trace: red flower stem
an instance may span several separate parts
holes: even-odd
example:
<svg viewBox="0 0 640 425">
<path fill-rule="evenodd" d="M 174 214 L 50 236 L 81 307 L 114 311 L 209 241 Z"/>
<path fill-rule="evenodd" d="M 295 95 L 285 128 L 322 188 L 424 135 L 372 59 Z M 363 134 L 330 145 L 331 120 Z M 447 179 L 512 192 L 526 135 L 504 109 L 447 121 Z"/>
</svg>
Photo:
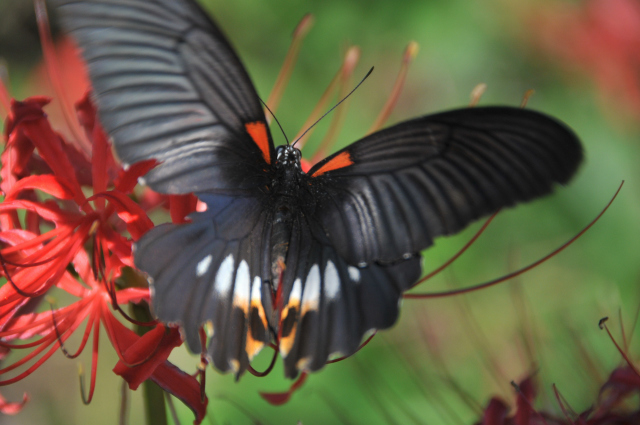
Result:
<svg viewBox="0 0 640 425">
<path fill-rule="evenodd" d="M 0 342 L 0 346 L 5 346 L 8 348 L 27 348 L 40 344 L 36 341 L 26 344 L 10 344 L 5 341 L 9 340 L 20 338 L 23 333 L 31 331 L 47 323 L 51 323 L 51 318 L 43 315 L 41 319 L 35 320 L 23 326 L 17 327 L 7 327 L 6 322 L 1 325 L 9 330 L 0 332 L 0 340 L 5 340 Z M 69 307 L 67 307 L 58 310 L 58 323 L 60 324 L 64 323 L 69 311 Z M 35 332 L 41 334 L 44 332 Z M 44 339 L 48 334 L 43 336 Z"/>
<path fill-rule="evenodd" d="M 277 348 L 274 348 L 274 354 L 270 363 L 266 370 L 262 372 L 257 371 L 249 364 L 247 370 L 253 375 L 257 377 L 264 377 L 268 375 L 273 369 L 275 365 L 278 355 L 279 352 Z"/>
<path fill-rule="evenodd" d="M 44 294 L 51 287 L 50 283 L 54 283 L 58 281 L 66 271 L 65 266 L 70 262 L 72 257 L 76 254 L 79 248 L 84 242 L 85 236 L 90 228 L 91 224 L 86 222 L 80 225 L 76 233 L 72 233 L 68 241 L 64 241 L 64 238 L 58 238 L 34 254 L 39 259 L 41 256 L 64 242 L 63 249 L 61 252 L 54 254 L 56 258 L 63 258 L 54 265 L 54 270 L 47 268 L 42 269 L 40 273 L 35 276 L 31 275 L 37 271 L 32 272 L 28 269 L 21 270 L 13 276 L 10 277 L 3 262 L 2 265 L 7 278 L 13 288 L 18 293 L 7 297 L 0 303 L 0 307 L 7 305 L 9 303 L 16 301 L 20 296 L 25 297 L 36 297 Z M 20 275 L 20 281 L 27 281 L 27 284 L 19 288 L 14 284 L 11 278 L 15 279 Z M 30 291 L 33 287 L 38 288 L 34 291 Z M 23 279 L 21 276 L 28 275 Z"/>
<path fill-rule="evenodd" d="M 294 139 L 298 149 L 302 149 L 306 142 L 313 132 L 315 128 L 309 129 L 321 116 L 324 112 L 328 104 L 331 97 L 339 86 L 343 72 L 346 67 L 355 67 L 354 59 L 356 61 L 355 55 L 351 53 L 351 49 L 350 48 L 343 60 L 341 67 L 331 81 L 318 102 Z"/>
<path fill-rule="evenodd" d="M 56 344 L 35 363 L 32 366 L 22 373 L 13 378 L 8 379 L 0 382 L 0 386 L 4 386 L 12 384 L 17 382 L 27 377 L 37 369 L 58 349 L 58 345 Z M 38 353 L 43 351 L 46 346 L 42 346 L 38 351 Z M 4 374 L 9 368 L 4 368 L 1 373 Z M 30 353 L 30 354 L 30 358 L 35 357 L 31 355 L 34 353 Z"/>
<path fill-rule="evenodd" d="M 62 276 L 66 271 L 65 267 L 71 260 L 80 248 L 84 242 L 86 233 L 88 232 L 90 225 L 86 227 L 86 223 L 83 223 L 75 234 L 71 235 L 71 242 L 64 255 L 58 263 L 59 266 L 51 276 L 51 269 L 46 269 L 28 284 L 29 288 L 36 287 L 37 289 L 29 294 L 30 297 L 34 297 L 42 295 L 51 288 L 51 283 L 58 282 Z M 26 293 L 27 288 L 19 288 Z"/>
<path fill-rule="evenodd" d="M 640 378 L 640 372 L 635 366 L 631 360 L 625 352 L 620 346 L 612 335 L 606 323 L 608 316 L 600 320 L 599 325 L 600 329 L 604 329 L 620 354 L 621 354 L 623 358 L 632 371 Z"/>
<path fill-rule="evenodd" d="M 292 41 L 273 89 L 266 103 L 268 110 L 276 111 L 279 104 L 296 62 L 304 39 L 313 25 L 313 15 L 307 14 L 302 19 L 294 31 Z M 271 116 L 267 114 L 267 123 L 271 123 Z"/>
<path fill-rule="evenodd" d="M 344 360 L 350 357 L 358 352 L 371 341 L 376 334 L 376 332 L 375 332 L 369 336 L 358 348 L 354 353 L 348 356 L 345 356 L 330 360 L 325 363 L 328 364 L 339 362 Z"/>
<path fill-rule="evenodd" d="M 43 364 L 60 346 L 60 343 L 66 341 L 73 333 L 82 322 L 84 318 L 84 314 L 78 314 L 75 321 L 68 331 L 63 333 L 62 337 L 59 339 L 51 332 L 47 337 L 51 342 L 56 341 L 52 347 L 35 363 L 24 372 L 11 379 L 0 381 L 0 386 L 10 385 L 27 377 Z M 40 347 L 33 351 L 17 362 L 5 368 L 0 370 L 0 376 L 28 362 L 44 351 L 49 344 L 45 343 Z"/>
<path fill-rule="evenodd" d="M 542 258 L 516 271 L 496 279 L 480 284 L 469 287 L 453 290 L 429 293 L 418 293 L 404 294 L 402 298 L 411 299 L 416 299 L 439 298 L 464 294 L 496 285 L 509 280 L 522 274 L 538 266 L 562 251 L 580 237 L 594 225 L 598 221 L 611 205 L 617 196 L 624 183 L 623 181 L 612 198 L 602 211 L 586 226 L 574 236 L 558 248 Z"/>
<path fill-rule="evenodd" d="M 79 369 L 79 378 L 81 397 L 84 405 L 88 405 L 92 400 L 95 388 L 95 383 L 97 371 L 97 366 L 99 342 L 100 321 L 98 319 L 93 323 L 94 327 L 94 334 L 92 352 L 92 362 L 90 382 L 90 388 L 88 397 L 85 394 L 85 388 L 84 373 L 81 363 Z M 87 325 L 90 326 L 91 324 Z"/>
<path fill-rule="evenodd" d="M 552 386 L 556 399 L 560 407 L 562 412 L 565 417 L 569 422 L 571 425 L 575 425 L 575 423 L 572 419 L 563 402 L 563 398 L 561 394 L 559 392 L 555 384 L 555 382 Z"/>
<path fill-rule="evenodd" d="M 342 69 L 340 75 L 340 81 L 338 99 L 343 104 L 334 113 L 328 130 L 324 138 L 320 143 L 318 150 L 313 155 L 311 162 L 315 164 L 328 155 L 328 153 L 337 139 L 339 133 L 342 128 L 346 114 L 348 110 L 349 101 L 348 96 L 353 90 L 350 91 L 349 82 L 360 57 L 360 49 L 354 46 L 349 49 Z"/>
<path fill-rule="evenodd" d="M 72 359 L 77 358 L 83 350 L 89 338 L 92 326 L 96 318 L 93 310 L 90 316 L 86 327 L 79 347 L 74 354 L 70 354 L 67 350 L 62 339 L 60 330 L 56 321 L 55 313 L 52 304 L 51 307 L 51 316 L 56 336 L 62 352 L 67 358 Z"/>
<path fill-rule="evenodd" d="M 51 350 L 55 351 L 64 342 L 69 338 L 81 324 L 85 316 L 82 312 L 76 316 L 75 321 L 69 328 L 63 332 L 60 338 L 57 337 L 54 332 L 50 332 L 47 336 L 47 341 L 43 341 L 42 345 L 18 361 L 0 370 L 0 375 L 3 375 L 10 371 L 27 363 L 37 356 L 46 349 L 50 342 L 56 341 Z M 34 366 L 42 364 L 53 352 L 48 352 L 30 368 L 22 374 L 20 379 L 14 378 L 15 380 L 4 381 L 0 382 L 0 385 L 4 385 L 15 382 L 27 376 L 35 369 Z"/>
<path fill-rule="evenodd" d="M 462 255 L 478 238 L 486 229 L 492 221 L 497 215 L 501 211 L 499 210 L 487 219 L 483 225 L 465 245 L 454 255 L 448 260 L 436 269 L 428 274 L 417 282 L 414 287 L 430 279 L 445 269 Z"/>
<path fill-rule="evenodd" d="M 155 326 L 158 321 L 154 320 L 147 322 L 141 322 L 133 318 L 125 312 L 122 309 L 118 303 L 115 285 L 113 282 L 106 282 L 105 280 L 104 284 L 107 292 L 111 300 L 111 304 L 113 309 L 118 312 L 128 321 L 133 324 L 138 326 L 149 327 Z"/>
<path fill-rule="evenodd" d="M 416 56 L 418 51 L 418 42 L 412 41 L 407 46 L 403 55 L 402 65 L 388 99 L 383 108 L 367 133 L 370 134 L 378 130 L 382 127 L 389 117 L 396 105 L 405 82 L 409 67 L 409 66 Z"/>
</svg>

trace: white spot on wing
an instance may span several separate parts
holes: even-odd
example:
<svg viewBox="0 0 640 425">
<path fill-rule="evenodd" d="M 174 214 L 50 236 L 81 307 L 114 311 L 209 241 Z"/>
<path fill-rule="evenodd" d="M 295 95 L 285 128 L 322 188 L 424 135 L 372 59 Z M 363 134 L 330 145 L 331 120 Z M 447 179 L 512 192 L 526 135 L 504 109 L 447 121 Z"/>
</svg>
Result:
<svg viewBox="0 0 640 425">
<path fill-rule="evenodd" d="M 338 351 L 335 352 L 331 353 L 330 353 L 328 357 L 329 362 L 330 361 L 338 359 L 344 357 L 344 354 Z"/>
<path fill-rule="evenodd" d="M 217 271 L 214 283 L 215 291 L 220 295 L 226 295 L 229 291 L 232 283 L 233 277 L 234 259 L 232 254 L 229 254 L 223 261 Z"/>
<path fill-rule="evenodd" d="M 351 280 L 356 283 L 359 283 L 361 278 L 360 271 L 358 268 L 352 266 L 348 266 L 348 272 Z"/>
<path fill-rule="evenodd" d="M 311 361 L 311 358 L 310 357 L 306 357 L 299 359 L 296 363 L 296 368 L 299 370 L 304 370 L 308 369 L 308 367 Z"/>
<path fill-rule="evenodd" d="M 251 300 L 261 300 L 261 279 L 259 276 L 255 276 L 253 282 L 251 290 Z"/>
<path fill-rule="evenodd" d="M 212 260 L 212 255 L 210 254 L 205 257 L 197 264 L 196 271 L 196 276 L 199 277 L 203 276 L 208 270 L 211 264 Z"/>
<path fill-rule="evenodd" d="M 294 301 L 296 305 L 300 302 L 301 294 L 301 279 L 299 278 L 294 281 L 294 283 L 289 298 L 289 304 L 293 303 Z"/>
<path fill-rule="evenodd" d="M 146 179 L 143 177 L 138 177 L 137 181 L 139 185 L 144 186 L 146 186 Z"/>
<path fill-rule="evenodd" d="M 232 370 L 235 374 L 236 373 L 239 371 L 240 367 L 240 362 L 236 359 L 229 359 L 229 366 Z"/>
<path fill-rule="evenodd" d="M 316 310 L 318 309 L 320 294 L 320 275 L 319 266 L 315 263 L 311 268 L 307 276 L 302 301 L 302 308 L 301 308 L 303 315 L 308 310 Z"/>
<path fill-rule="evenodd" d="M 333 262 L 329 260 L 326 265 L 324 273 L 324 291 L 326 296 L 330 299 L 335 299 L 339 295 L 340 289 L 340 279 L 336 268 Z"/>
<path fill-rule="evenodd" d="M 235 306 L 244 309 L 248 308 L 250 288 L 251 286 L 250 273 L 249 268 L 247 263 L 244 259 L 240 264 L 238 268 L 236 273 L 234 293 L 234 298 L 233 302 Z"/>
</svg>

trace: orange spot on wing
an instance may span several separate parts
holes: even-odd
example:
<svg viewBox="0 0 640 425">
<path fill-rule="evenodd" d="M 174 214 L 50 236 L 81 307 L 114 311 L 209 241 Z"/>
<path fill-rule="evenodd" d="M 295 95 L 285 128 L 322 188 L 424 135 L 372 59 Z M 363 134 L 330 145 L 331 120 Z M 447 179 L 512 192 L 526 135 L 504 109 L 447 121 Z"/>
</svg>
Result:
<svg viewBox="0 0 640 425">
<path fill-rule="evenodd" d="M 327 162 L 314 173 L 315 178 L 316 177 L 330 171 L 346 167 L 352 165 L 353 161 L 348 151 L 344 151 Z"/>
<path fill-rule="evenodd" d="M 262 156 L 269 165 L 271 163 L 270 152 L 270 148 L 267 129 L 265 122 L 258 121 L 256 122 L 246 123 L 245 126 L 246 130 L 249 134 L 262 153 Z"/>
<path fill-rule="evenodd" d="M 247 330 L 245 349 L 250 361 L 251 361 L 256 354 L 258 354 L 265 345 L 263 341 L 255 339 L 252 333 L 255 330 L 251 328 L 255 326 L 259 327 L 259 323 L 255 323 L 250 320 Z M 262 326 L 260 330 L 264 332 L 268 332 L 268 325 L 265 312 L 260 299 L 251 299 L 250 314 L 256 309 Z"/>
</svg>

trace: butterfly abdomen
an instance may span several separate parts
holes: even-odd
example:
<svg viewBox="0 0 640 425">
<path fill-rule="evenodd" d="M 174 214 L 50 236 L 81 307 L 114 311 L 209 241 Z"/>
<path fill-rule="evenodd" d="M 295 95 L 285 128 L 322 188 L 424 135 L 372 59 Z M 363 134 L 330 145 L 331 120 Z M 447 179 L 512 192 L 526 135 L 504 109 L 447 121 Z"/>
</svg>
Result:
<svg viewBox="0 0 640 425">
<path fill-rule="evenodd" d="M 283 197 L 276 202 L 276 210 L 273 219 L 271 239 L 270 243 L 271 247 L 271 263 L 272 291 L 276 292 L 278 288 L 280 279 L 285 266 L 285 261 L 288 250 L 289 243 L 291 235 L 291 230 L 292 216 L 293 212 L 287 198 Z"/>
</svg>

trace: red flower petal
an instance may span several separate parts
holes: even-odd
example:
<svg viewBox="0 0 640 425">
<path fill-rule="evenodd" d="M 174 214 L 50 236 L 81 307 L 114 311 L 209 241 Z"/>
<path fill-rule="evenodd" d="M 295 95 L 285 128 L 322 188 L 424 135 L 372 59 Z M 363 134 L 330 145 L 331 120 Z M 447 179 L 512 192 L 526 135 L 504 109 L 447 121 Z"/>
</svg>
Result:
<svg viewBox="0 0 640 425">
<path fill-rule="evenodd" d="M 4 202 L 0 204 L 0 212 L 5 212 L 24 209 L 35 212 L 42 218 L 57 224 L 75 224 L 79 219 L 83 217 L 81 214 L 61 210 L 57 205 L 49 203 L 37 203 L 25 200 L 15 200 L 8 202 Z"/>
<path fill-rule="evenodd" d="M 284 392 L 274 393 L 260 392 L 260 396 L 268 402 L 273 405 L 280 405 L 284 404 L 289 401 L 294 392 L 298 390 L 302 386 L 306 380 L 307 376 L 308 376 L 306 372 L 302 372 L 299 377 L 290 387 L 288 391 Z"/>
<path fill-rule="evenodd" d="M 91 200 L 101 197 L 107 198 L 115 208 L 119 217 L 127 224 L 127 230 L 130 232 L 133 239 L 137 240 L 144 234 L 154 226 L 152 221 L 148 217 L 143 209 L 123 193 L 118 191 L 110 191 L 97 194 L 88 199 Z"/>
<path fill-rule="evenodd" d="M 7 195 L 4 202 L 15 199 L 20 192 L 27 189 L 38 189 L 59 199 L 68 200 L 73 199 L 74 195 L 71 183 L 67 182 L 62 178 L 51 175 L 33 175 L 24 178 L 18 181 Z"/>
<path fill-rule="evenodd" d="M 0 187 L 5 193 L 9 192 L 13 186 L 25 171 L 35 148 L 31 142 L 26 139 L 23 135 L 12 134 L 10 139 L 7 140 L 7 146 L 0 158 L 2 165 L 0 172 L 0 176 L 2 180 Z"/>
<path fill-rule="evenodd" d="M 68 158 L 63 147 L 63 142 L 60 136 L 54 132 L 41 108 L 48 103 L 48 99 L 36 98 L 32 98 L 22 102 L 15 102 L 12 105 L 14 112 L 14 118 L 11 122 L 10 130 L 7 134 L 7 136 L 16 131 L 20 132 L 36 146 L 39 154 L 46 162 L 56 175 L 71 183 L 77 204 L 82 205 L 85 199 L 76 178 L 73 167 Z"/>
<path fill-rule="evenodd" d="M 127 363 L 132 364 L 140 364 L 132 367 L 128 366 L 121 359 L 113 369 L 114 373 L 123 377 L 128 383 L 130 389 L 135 390 L 141 383 L 150 378 L 158 366 L 166 361 L 169 355 L 174 348 L 180 346 L 182 342 L 179 332 L 177 328 L 167 328 L 163 325 L 159 324 L 152 330 L 146 333 L 122 353 Z"/>
<path fill-rule="evenodd" d="M 115 185 L 117 190 L 127 194 L 132 192 L 134 187 L 138 184 L 138 179 L 148 173 L 153 168 L 159 164 L 154 159 L 138 162 L 132 165 L 118 177 Z"/>
<path fill-rule="evenodd" d="M 7 139 L 9 139 L 9 135 L 14 132 L 16 126 L 20 124 L 24 121 L 32 121 L 42 119 L 46 115 L 42 109 L 45 106 L 51 102 L 51 98 L 43 96 L 36 96 L 25 99 L 24 101 L 18 101 L 12 98 L 11 105 L 11 113 L 8 118 L 5 127 L 5 135 Z"/>
<path fill-rule="evenodd" d="M 0 412 L 4 414 L 10 415 L 14 415 L 20 412 L 26 403 L 29 399 L 28 393 L 24 393 L 22 402 L 7 402 L 0 394 Z"/>
<path fill-rule="evenodd" d="M 515 424 L 520 425 L 525 425 L 529 424 L 533 416 L 537 416 L 537 414 L 532 407 L 532 404 L 536 396 L 537 391 L 533 377 L 529 376 L 518 385 L 518 394 L 516 404 Z"/>
<path fill-rule="evenodd" d="M 501 400 L 497 398 L 494 398 L 490 400 L 489 404 L 485 410 L 484 413 L 481 424 L 484 425 L 502 425 L 506 423 L 506 418 L 509 411 L 509 407 Z"/>
<path fill-rule="evenodd" d="M 201 395 L 200 383 L 192 376 L 184 372 L 169 362 L 167 361 L 158 366 L 151 378 L 153 381 L 166 391 L 179 399 L 192 410 L 195 416 L 194 424 L 197 425 L 201 423 L 206 413 L 208 402 L 206 395 L 203 401 Z"/>
<path fill-rule="evenodd" d="M 200 384 L 194 377 L 182 371 L 166 360 L 173 349 L 182 343 L 178 330 L 172 327 L 167 336 L 164 325 L 159 324 L 151 331 L 140 337 L 136 335 L 113 318 L 115 326 L 122 328 L 129 332 L 119 331 L 120 347 L 128 346 L 123 355 L 126 361 L 132 363 L 149 358 L 138 366 L 128 367 L 121 359 L 113 370 L 129 383 L 129 387 L 134 390 L 147 379 L 151 379 L 166 391 L 179 399 L 193 411 L 196 418 L 194 423 L 199 425 L 206 414 L 208 398 L 202 400 Z"/>
<path fill-rule="evenodd" d="M 173 223 L 186 223 L 187 221 L 186 216 L 195 211 L 198 200 L 193 194 L 189 194 L 185 195 L 169 195 L 169 205 L 171 218 Z"/>
</svg>

